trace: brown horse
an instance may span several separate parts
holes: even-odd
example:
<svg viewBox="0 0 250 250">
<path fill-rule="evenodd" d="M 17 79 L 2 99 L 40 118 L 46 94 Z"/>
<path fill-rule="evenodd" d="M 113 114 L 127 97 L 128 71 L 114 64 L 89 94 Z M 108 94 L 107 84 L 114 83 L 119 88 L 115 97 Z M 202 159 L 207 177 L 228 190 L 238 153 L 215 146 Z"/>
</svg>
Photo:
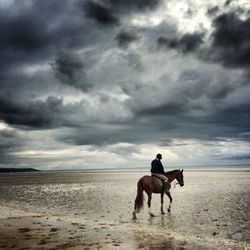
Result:
<svg viewBox="0 0 250 250">
<path fill-rule="evenodd" d="M 149 213 L 152 218 L 154 215 L 150 210 L 151 203 L 152 193 L 160 193 L 161 195 L 161 214 L 165 214 L 163 208 L 163 203 L 164 193 L 169 197 L 170 201 L 169 207 L 167 211 L 170 213 L 171 211 L 172 199 L 173 201 L 171 194 L 170 195 L 171 182 L 175 179 L 177 180 L 180 185 L 180 186 L 184 186 L 183 173 L 183 168 L 182 170 L 178 169 L 180 170 L 176 170 L 165 172 L 165 175 L 168 179 L 168 185 L 167 189 L 164 190 L 164 192 L 162 188 L 154 177 L 146 175 L 140 178 L 137 184 L 137 194 L 134 205 L 133 219 L 136 219 L 136 213 L 139 213 L 143 206 L 143 191 L 147 192 L 148 198 L 148 203 Z"/>
</svg>

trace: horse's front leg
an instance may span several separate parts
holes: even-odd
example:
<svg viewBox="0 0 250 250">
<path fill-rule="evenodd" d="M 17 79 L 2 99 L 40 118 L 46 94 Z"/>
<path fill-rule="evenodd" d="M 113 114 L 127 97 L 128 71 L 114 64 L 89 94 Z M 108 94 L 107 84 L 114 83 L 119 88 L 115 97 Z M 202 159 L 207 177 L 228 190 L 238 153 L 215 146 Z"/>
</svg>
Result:
<svg viewBox="0 0 250 250">
<path fill-rule="evenodd" d="M 168 197 L 169 197 L 170 201 L 169 206 L 167 210 L 170 214 L 171 211 L 172 201 L 173 200 L 169 190 L 165 191 L 165 192 Z"/>
<path fill-rule="evenodd" d="M 165 214 L 164 210 L 163 209 L 164 197 L 164 193 L 161 193 L 161 214 Z"/>
</svg>

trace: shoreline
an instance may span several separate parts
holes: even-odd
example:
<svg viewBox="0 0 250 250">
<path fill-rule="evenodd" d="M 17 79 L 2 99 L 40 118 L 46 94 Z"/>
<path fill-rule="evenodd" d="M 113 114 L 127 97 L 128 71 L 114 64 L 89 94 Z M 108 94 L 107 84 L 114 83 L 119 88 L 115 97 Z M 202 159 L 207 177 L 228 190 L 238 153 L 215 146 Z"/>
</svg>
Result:
<svg viewBox="0 0 250 250">
<path fill-rule="evenodd" d="M 12 175 L 19 174 L 17 175 L 33 174 L 31 175 L 48 174 L 73 173 L 79 173 L 86 174 L 91 173 L 89 174 L 101 173 L 103 174 L 108 173 L 106 174 L 113 173 L 147 173 L 151 174 L 149 169 L 86 169 L 84 170 L 43 170 L 27 172 L 0 172 L 0 176 L 3 175 Z M 250 172 L 250 168 L 210 168 L 212 169 L 206 168 L 198 168 L 200 169 L 192 168 L 184 168 L 184 172 L 235 172 Z M 170 171 L 175 169 L 173 168 L 167 168 Z M 175 168 L 178 169 L 180 168 Z"/>
</svg>

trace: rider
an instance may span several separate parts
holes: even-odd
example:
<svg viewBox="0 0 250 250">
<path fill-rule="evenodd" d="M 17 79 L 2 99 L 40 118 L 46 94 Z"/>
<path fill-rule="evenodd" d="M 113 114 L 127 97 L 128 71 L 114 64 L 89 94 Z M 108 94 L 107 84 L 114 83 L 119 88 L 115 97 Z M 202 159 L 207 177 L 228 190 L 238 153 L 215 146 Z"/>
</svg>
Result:
<svg viewBox="0 0 250 250">
<path fill-rule="evenodd" d="M 167 185 L 168 179 L 164 174 L 164 168 L 161 162 L 162 156 L 161 154 L 157 154 L 155 159 L 151 162 L 151 175 L 154 176 L 155 176 L 161 179 L 164 183 L 163 191 L 164 190 L 165 190 L 166 187 L 167 189 Z"/>
</svg>

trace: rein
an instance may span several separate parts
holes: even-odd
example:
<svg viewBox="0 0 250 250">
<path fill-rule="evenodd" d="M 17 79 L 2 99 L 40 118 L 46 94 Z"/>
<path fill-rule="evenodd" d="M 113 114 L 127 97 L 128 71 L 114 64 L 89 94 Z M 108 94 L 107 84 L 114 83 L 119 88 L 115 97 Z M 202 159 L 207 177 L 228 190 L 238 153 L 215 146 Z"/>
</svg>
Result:
<svg viewBox="0 0 250 250">
<path fill-rule="evenodd" d="M 174 182 L 174 186 L 173 184 L 174 188 L 176 188 L 177 185 L 181 185 L 179 184 L 181 183 L 177 182 L 175 184 Z"/>
</svg>

